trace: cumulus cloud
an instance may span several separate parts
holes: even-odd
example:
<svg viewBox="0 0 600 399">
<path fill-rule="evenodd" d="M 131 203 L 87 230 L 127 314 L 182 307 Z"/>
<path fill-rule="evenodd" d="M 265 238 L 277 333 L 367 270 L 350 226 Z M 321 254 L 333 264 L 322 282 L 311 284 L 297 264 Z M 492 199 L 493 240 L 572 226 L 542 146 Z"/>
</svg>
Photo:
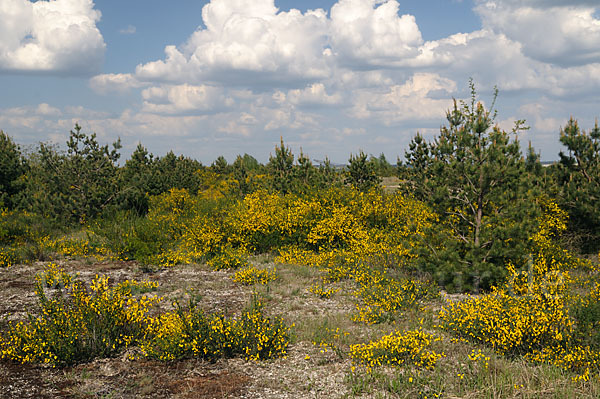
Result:
<svg viewBox="0 0 600 399">
<path fill-rule="evenodd" d="M 296 89 L 288 91 L 287 96 L 280 92 L 276 92 L 274 96 L 278 97 L 282 101 L 288 101 L 292 104 L 297 105 L 307 105 L 311 106 L 320 105 L 333 105 L 338 104 L 342 101 L 342 97 L 340 93 L 335 93 L 331 95 L 327 94 L 324 83 L 315 83 L 303 89 Z"/>
<path fill-rule="evenodd" d="M 399 16 L 399 3 L 395 0 L 382 1 L 378 0 L 341 0 L 331 8 L 331 41 L 334 52 L 349 64 L 356 64 L 383 65 L 417 57 L 423 41 L 414 16 L 408 14 Z"/>
<path fill-rule="evenodd" d="M 56 115 L 57 116 L 61 115 L 61 111 L 57 108 L 50 105 L 46 103 L 42 103 L 37 106 L 35 113 L 39 115 L 50 116 Z"/>
<path fill-rule="evenodd" d="M 548 111 L 546 106 L 538 102 L 534 103 L 528 103 L 519 107 L 519 112 L 527 117 L 532 129 L 543 132 L 557 134 L 560 128 L 566 121 L 553 117 L 545 117 Z"/>
<path fill-rule="evenodd" d="M 600 7 L 599 2 L 583 1 L 524 1 L 480 0 L 475 10 L 481 16 L 484 27 L 504 34 L 509 38 L 522 44 L 524 54 L 534 59 L 563 66 L 578 65 L 586 63 L 600 61 L 600 20 L 594 14 Z"/>
<path fill-rule="evenodd" d="M 84 75 L 91 74 L 99 70 L 103 61 L 105 46 L 102 36 L 96 25 L 100 18 L 100 12 L 94 9 L 93 0 L 55 0 L 34 2 L 27 0 L 3 0 L 0 4 L 0 62 L 0 71 L 38 73 L 64 73 Z"/>
<path fill-rule="evenodd" d="M 140 89 L 141 104 L 117 117 L 111 116 L 101 123 L 99 116 L 94 123 L 106 131 L 125 131 L 133 135 L 180 134 L 188 140 L 240 140 L 240 136 L 253 138 L 244 142 L 242 152 L 250 141 L 260 148 L 281 134 L 314 143 L 318 150 L 335 140 L 352 142 L 351 147 L 373 143 L 404 143 L 418 130 L 433 136 L 451 103 L 451 97 L 464 93 L 467 79 L 473 76 L 478 90 L 486 99 L 492 86 L 498 85 L 502 102 L 507 91 L 520 92 L 529 97 L 525 102 L 546 96 L 559 97 L 563 107 L 571 99 L 587 95 L 590 100 L 600 87 L 600 32 L 597 0 L 475 0 L 475 12 L 481 19 L 481 30 L 457 33 L 434 41 L 424 41 L 416 19 L 404 11 L 400 0 L 338 0 L 330 10 L 279 11 L 272 0 L 212 0 L 203 7 L 200 27 L 181 44 L 166 45 L 163 58 L 139 65 L 129 73 L 97 75 L 90 80 L 90 85 L 98 94 Z M 526 134 L 531 135 L 554 130 L 557 106 L 520 108 L 509 94 L 510 112 L 531 120 L 533 129 Z M 322 151 L 342 151 L 342 147 Z M 504 121 L 512 126 L 513 117 Z M 68 119 L 64 108 L 62 119 Z"/>
<path fill-rule="evenodd" d="M 323 56 L 325 50 L 327 27 L 327 17 L 324 10 L 309 11 L 305 13 L 293 9 L 288 12 L 278 12 L 273 0 L 259 0 L 251 2 L 236 0 L 214 0 L 203 7 L 202 18 L 206 28 L 199 28 L 180 49 L 173 45 L 165 47 L 165 59 L 138 65 L 135 75 L 141 80 L 196 83 L 209 81 L 233 84 L 237 83 L 246 85 L 250 82 L 276 82 L 283 84 L 288 81 L 305 81 L 326 77 L 328 73 L 327 58 Z"/>
</svg>

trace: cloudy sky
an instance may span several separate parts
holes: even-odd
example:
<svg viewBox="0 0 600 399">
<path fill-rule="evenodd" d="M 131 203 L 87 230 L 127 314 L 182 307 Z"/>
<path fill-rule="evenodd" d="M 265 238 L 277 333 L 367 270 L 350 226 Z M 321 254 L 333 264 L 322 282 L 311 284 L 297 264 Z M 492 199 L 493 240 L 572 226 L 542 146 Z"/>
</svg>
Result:
<svg viewBox="0 0 600 399">
<path fill-rule="evenodd" d="M 159 156 L 170 150 L 199 159 L 208 165 L 220 154 L 232 161 L 237 154 L 249 153 L 264 163 L 281 135 L 297 154 L 301 148 L 312 158 L 344 162 L 360 149 L 375 156 L 383 152 L 391 162 L 402 155 L 417 130 L 430 139 L 438 132 L 453 98 L 467 98 L 469 77 L 473 78 L 482 100 L 489 105 L 495 84 L 500 92 L 497 104 L 499 125 L 508 130 L 516 119 L 526 119 L 531 129 L 519 136 L 524 147 L 530 140 L 545 160 L 557 159 L 559 130 L 572 114 L 588 130 L 600 114 L 600 5 L 598 0 L 228 0 L 52 0 L 48 1 L 0 0 L 0 128 L 20 144 L 29 145 L 45 140 L 63 144 L 76 121 L 88 132 L 96 132 L 104 144 L 121 137 L 126 158 L 139 142 Z"/>
</svg>

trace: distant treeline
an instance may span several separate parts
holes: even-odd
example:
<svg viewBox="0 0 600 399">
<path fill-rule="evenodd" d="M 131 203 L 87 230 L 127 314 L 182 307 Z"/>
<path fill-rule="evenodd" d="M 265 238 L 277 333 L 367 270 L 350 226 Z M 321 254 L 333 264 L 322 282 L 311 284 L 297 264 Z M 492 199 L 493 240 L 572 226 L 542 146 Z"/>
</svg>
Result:
<svg viewBox="0 0 600 399">
<path fill-rule="evenodd" d="M 524 154 L 515 136 L 525 123 L 518 120 L 512 132 L 501 131 L 495 123 L 493 114 L 476 101 L 474 95 L 471 103 L 456 103 L 447 115 L 448 123 L 431 143 L 418 134 L 414 137 L 404 155 L 405 161 L 390 164 L 382 153 L 378 158 L 361 152 L 350 155 L 346 168 L 336 168 L 326 159 L 316 166 L 302 150 L 296 157 L 282 139 L 267 163 L 262 164 L 249 154 L 239 155 L 232 164 L 220 155 L 209 167 L 196 160 L 169 152 L 163 157 L 153 156 L 141 143 L 123 165 L 119 167 L 120 141 L 109 146 L 99 144 L 96 135 L 84 133 L 76 124 L 66 144 L 66 149 L 42 143 L 34 152 L 25 154 L 10 136 L 0 130 L 0 209 L 28 212 L 58 224 L 74 226 L 118 211 L 130 211 L 142 216 L 147 213 L 151 198 L 175 188 L 199 195 L 241 198 L 258 190 L 302 195 L 332 187 L 352 186 L 361 191 L 380 189 L 381 177 L 398 175 L 400 192 L 427 203 L 439 216 L 440 220 L 452 226 L 460 239 L 481 259 L 488 261 L 496 255 L 489 234 L 504 235 L 506 239 L 528 239 L 522 236 L 531 230 L 523 224 L 534 223 L 540 198 L 551 199 L 570 215 L 568 234 L 563 237 L 574 248 L 587 252 L 598 249 L 600 238 L 600 130 L 597 125 L 588 131 L 581 130 L 576 120 L 570 119 L 557 135 L 564 147 L 558 162 L 543 168 L 539 156 L 530 144 Z M 496 229 L 485 228 L 492 223 Z"/>
</svg>

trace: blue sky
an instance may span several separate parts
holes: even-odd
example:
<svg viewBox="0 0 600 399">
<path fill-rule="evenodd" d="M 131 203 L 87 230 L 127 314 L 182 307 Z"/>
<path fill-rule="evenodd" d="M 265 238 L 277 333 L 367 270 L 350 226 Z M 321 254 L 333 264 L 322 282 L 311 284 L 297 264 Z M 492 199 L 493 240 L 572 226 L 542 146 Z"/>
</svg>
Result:
<svg viewBox="0 0 600 399">
<path fill-rule="evenodd" d="M 361 149 L 376 156 L 383 152 L 391 162 L 403 154 L 411 138 L 419 131 L 429 139 L 435 136 L 453 99 L 468 97 L 468 79 L 473 78 L 483 101 L 489 104 L 495 84 L 501 92 L 497 102 L 499 126 L 509 131 L 514 120 L 526 119 L 531 129 L 518 136 L 524 148 L 530 140 L 546 161 L 558 158 L 560 128 L 572 114 L 588 130 L 600 115 L 600 6 L 596 0 L 414 0 L 406 1 L 384 0 L 293 1 L 253 0 L 170 1 L 148 0 L 53 0 L 49 1 L 3 0 L 0 9 L 0 36 L 0 127 L 19 143 L 30 146 L 42 140 L 63 144 L 76 121 L 88 132 L 96 132 L 103 143 L 121 137 L 126 158 L 139 141 L 159 156 L 170 150 L 199 159 L 208 165 L 220 154 L 232 161 L 237 154 L 249 153 L 264 163 L 281 135 L 297 155 L 301 149 L 312 158 L 344 162 Z"/>
</svg>

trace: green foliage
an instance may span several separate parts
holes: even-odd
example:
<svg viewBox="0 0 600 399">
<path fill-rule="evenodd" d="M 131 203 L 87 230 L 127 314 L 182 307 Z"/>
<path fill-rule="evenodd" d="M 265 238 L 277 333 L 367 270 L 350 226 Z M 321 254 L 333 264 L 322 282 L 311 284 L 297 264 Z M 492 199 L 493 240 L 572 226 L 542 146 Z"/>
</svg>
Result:
<svg viewBox="0 0 600 399">
<path fill-rule="evenodd" d="M 294 169 L 294 177 L 296 184 L 295 191 L 305 193 L 311 190 L 311 188 L 315 186 L 316 170 L 308 157 L 301 150 L 300 154 L 297 159 L 297 164 Z"/>
<path fill-rule="evenodd" d="M 7 134 L 0 130 L 0 208 L 5 207 L 11 209 L 16 205 L 16 196 L 24 187 L 22 176 L 27 170 L 27 165 L 22 156 L 19 148 Z"/>
<path fill-rule="evenodd" d="M 600 350 L 600 285 L 597 284 L 592 291 L 588 294 L 579 298 L 572 310 L 572 314 L 577 322 L 576 326 L 576 330 L 574 334 L 582 344 L 588 345 L 597 350 Z"/>
<path fill-rule="evenodd" d="M 360 151 L 358 155 L 350 155 L 348 169 L 346 175 L 345 183 L 351 185 L 360 191 L 365 192 L 378 187 L 381 181 L 377 174 L 374 163 L 368 161 L 366 154 Z"/>
<path fill-rule="evenodd" d="M 215 173 L 220 174 L 225 174 L 229 173 L 230 166 L 227 161 L 223 156 L 220 156 L 212 163 L 211 168 Z"/>
<path fill-rule="evenodd" d="M 50 146 L 41 143 L 39 151 L 39 160 L 35 169 L 36 174 L 34 192 L 30 194 L 39 201 L 33 207 L 39 212 L 50 217 L 57 217 L 65 220 L 82 223 L 95 217 L 117 198 L 118 191 L 117 178 L 117 167 L 116 163 L 119 158 L 120 141 L 113 143 L 113 149 L 109 150 L 108 146 L 99 146 L 95 134 L 87 135 L 81 132 L 81 127 L 76 123 L 75 129 L 70 132 L 66 154 L 59 154 Z"/>
<path fill-rule="evenodd" d="M 384 153 L 380 153 L 379 157 L 370 156 L 369 162 L 373 164 L 373 166 L 378 176 L 383 177 L 389 177 L 394 175 L 395 169 L 387 160 Z"/>
<path fill-rule="evenodd" d="M 273 178 L 272 185 L 273 183 L 273 189 L 280 192 L 285 193 L 292 191 L 293 171 L 294 156 L 293 155 L 290 148 L 285 146 L 282 136 L 280 146 L 275 146 L 275 156 L 269 156 L 269 162 L 267 165 L 267 169 Z"/>
<path fill-rule="evenodd" d="M 471 82 L 472 95 L 470 103 L 461 102 L 460 106 L 455 100 L 453 110 L 447 112 L 448 126 L 442 127 L 440 134 L 432 143 L 427 143 L 419 134 L 413 139 L 406 154 L 407 167 L 403 168 L 401 177 L 405 179 L 405 190 L 419 199 L 431 205 L 442 218 L 445 228 L 430 232 L 433 238 L 429 253 L 422 260 L 430 265 L 429 270 L 436 275 L 440 283 L 458 290 L 488 289 L 504 277 L 504 267 L 509 261 L 521 266 L 528 251 L 528 239 L 535 227 L 536 206 L 535 196 L 515 134 L 522 129 L 523 121 L 517 121 L 511 135 L 494 126 L 495 112 L 488 110 L 477 100 L 474 86 Z"/>
<path fill-rule="evenodd" d="M 133 210 L 140 215 L 146 215 L 149 205 L 149 195 L 158 191 L 154 186 L 153 181 L 155 177 L 153 167 L 155 163 L 153 155 L 148 153 L 147 149 L 139 143 L 135 150 L 125 164 L 119 171 L 119 184 L 121 191 L 119 201 L 119 207 L 123 209 Z"/>
<path fill-rule="evenodd" d="M 261 187 L 261 183 L 257 176 L 258 174 L 262 173 L 263 167 L 255 158 L 245 153 L 244 156 L 237 156 L 231 168 L 233 179 L 235 183 L 234 193 L 241 197 L 255 191 Z"/>
<path fill-rule="evenodd" d="M 202 174 L 200 172 L 205 169 L 199 161 L 183 156 L 176 156 L 171 150 L 163 157 L 158 157 L 153 165 L 153 177 L 149 193 L 155 195 L 166 192 L 173 188 L 180 189 L 184 189 L 191 193 L 196 193 L 203 188 Z"/>
<path fill-rule="evenodd" d="M 560 162 L 557 169 L 557 174 L 559 189 L 559 203 L 569 214 L 570 230 L 579 236 L 581 240 L 581 246 L 584 252 L 591 252 L 600 248 L 600 129 L 597 123 L 589 132 L 580 129 L 577 121 L 571 118 L 566 125 L 560 132 L 560 141 L 567 149 L 567 153 L 560 152 Z"/>
</svg>

